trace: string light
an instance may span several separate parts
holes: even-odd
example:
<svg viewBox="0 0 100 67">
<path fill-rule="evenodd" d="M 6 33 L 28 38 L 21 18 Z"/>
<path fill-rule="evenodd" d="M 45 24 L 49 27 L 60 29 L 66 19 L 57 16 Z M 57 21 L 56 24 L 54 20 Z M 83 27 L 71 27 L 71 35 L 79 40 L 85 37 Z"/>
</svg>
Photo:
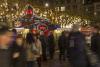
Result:
<svg viewBox="0 0 100 67">
<path fill-rule="evenodd" d="M 37 15 L 41 17 L 50 19 L 52 23 L 60 24 L 65 24 L 63 25 L 61 25 L 61 27 L 65 27 L 67 26 L 63 26 L 66 24 L 64 23 L 69 24 L 73 24 L 81 22 L 81 24 L 88 24 L 89 22 L 88 21 L 90 20 L 86 19 L 82 19 L 81 17 L 72 16 L 68 14 L 60 13 L 52 12 L 54 11 L 50 9 L 50 11 L 48 8 L 48 11 L 43 11 L 38 8 L 33 8 L 34 13 L 38 14 Z M 22 9 L 22 11 L 17 11 L 16 9 L 12 8 L 8 8 L 8 3 L 6 2 L 2 4 L 1 3 L 0 7 L 5 10 L 2 10 L 5 12 L 1 12 L 0 15 L 6 15 L 6 17 L 9 17 L 9 15 L 11 16 L 10 20 L 11 18 L 13 22 L 14 20 L 19 18 L 20 17 L 26 15 L 24 13 L 25 9 Z M 7 15 L 7 14 L 5 13 L 9 11 L 10 13 L 10 10 L 13 12 L 15 13 L 11 14 Z M 18 3 L 15 3 L 16 8 L 19 9 L 20 8 Z M 47 3 L 44 5 L 47 7 L 50 5 Z M 6 7 L 4 8 L 1 7 Z M 27 4 L 26 6 L 28 6 Z M 16 12 L 14 12 L 14 11 L 15 11 Z M 59 14 L 59 15 L 58 16 L 58 14 Z M 12 19 L 12 18 L 13 18 L 14 19 Z"/>
</svg>

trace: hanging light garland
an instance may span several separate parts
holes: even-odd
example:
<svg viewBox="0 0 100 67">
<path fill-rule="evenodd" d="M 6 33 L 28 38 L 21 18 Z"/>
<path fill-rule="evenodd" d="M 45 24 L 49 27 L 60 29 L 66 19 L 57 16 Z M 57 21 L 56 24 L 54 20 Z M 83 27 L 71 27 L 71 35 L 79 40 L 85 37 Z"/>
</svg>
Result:
<svg viewBox="0 0 100 67">
<path fill-rule="evenodd" d="M 53 24 L 59 24 L 63 27 L 67 27 L 62 25 L 68 24 L 72 24 L 79 23 L 83 25 L 85 25 L 91 22 L 89 21 L 91 20 L 85 19 L 81 18 L 83 17 L 74 16 L 70 15 L 66 13 L 67 14 L 58 12 L 55 11 L 54 13 L 52 9 L 48 9 L 47 11 L 43 11 L 39 8 L 36 8 L 32 6 L 33 8 L 34 13 L 32 14 L 35 14 L 43 18 L 47 18 L 50 19 Z M 9 9 L 9 3 L 8 5 L 7 1 L 6 1 L 0 5 L 0 9 L 2 9 L 0 12 L 0 16 L 3 17 L 1 16 L 6 16 L 9 22 L 16 22 L 17 21 L 19 17 L 21 17 L 25 15 L 24 10 L 25 12 L 26 7 L 20 11 L 18 11 L 21 7 L 20 8 L 18 3 L 16 3 L 11 7 Z M 28 13 L 33 13 L 30 11 L 32 10 L 28 11 Z"/>
</svg>

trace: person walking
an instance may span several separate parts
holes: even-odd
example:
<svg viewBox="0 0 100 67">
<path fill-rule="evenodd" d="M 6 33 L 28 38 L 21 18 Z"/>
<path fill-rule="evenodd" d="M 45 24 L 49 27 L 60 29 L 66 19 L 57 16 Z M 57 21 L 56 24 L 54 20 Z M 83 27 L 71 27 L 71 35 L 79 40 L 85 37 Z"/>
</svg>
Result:
<svg viewBox="0 0 100 67">
<path fill-rule="evenodd" d="M 11 52 L 9 48 L 11 43 L 13 39 L 12 36 L 13 38 L 13 33 L 10 31 L 8 27 L 4 25 L 0 25 L 0 66 L 3 67 L 12 67 L 11 60 Z"/>
<path fill-rule="evenodd" d="M 58 40 L 58 46 L 60 51 L 59 55 L 59 59 L 60 61 L 64 60 L 65 62 L 66 58 L 67 49 L 68 41 L 68 32 L 65 31 L 64 30 Z"/>
<path fill-rule="evenodd" d="M 18 35 L 15 42 L 12 46 L 11 48 L 12 54 L 12 61 L 13 67 L 25 67 L 26 65 L 25 61 L 26 61 L 25 57 L 26 59 L 25 55 L 27 54 L 25 54 L 24 41 L 22 35 L 20 35 L 22 34 Z"/>
<path fill-rule="evenodd" d="M 34 37 L 32 33 L 30 32 L 29 32 L 26 37 L 26 46 L 25 44 L 26 48 L 26 57 L 27 61 L 26 59 L 27 63 L 27 67 L 35 67 L 36 65 L 36 59 L 38 59 L 34 56 L 37 54 L 37 50 L 36 50 Z"/>
<path fill-rule="evenodd" d="M 77 24 L 74 24 L 72 30 L 72 31 L 69 35 L 69 46 L 68 47 L 69 59 L 72 65 L 72 67 L 88 67 L 86 54 L 85 49 L 86 42 L 85 41 L 85 36 L 79 31 L 79 27 L 81 27 Z"/>
<path fill-rule="evenodd" d="M 44 36 L 44 32 L 40 32 L 40 34 L 39 38 L 41 42 L 42 48 L 42 57 L 43 61 L 47 61 L 47 49 L 48 41 L 45 35 Z"/>
<path fill-rule="evenodd" d="M 95 26 L 93 32 L 93 34 L 91 40 L 91 48 L 94 53 L 95 53 L 98 57 L 100 61 L 100 36 L 99 31 L 99 27 Z"/>
<path fill-rule="evenodd" d="M 35 46 L 37 50 L 37 54 L 35 55 L 36 57 L 37 62 L 38 66 L 39 67 L 41 67 L 41 60 L 42 52 L 42 48 L 41 41 L 39 39 L 38 35 L 35 35 L 34 38 L 35 42 Z"/>
<path fill-rule="evenodd" d="M 48 47 L 50 59 L 53 59 L 54 58 L 55 48 L 55 41 L 54 36 L 52 32 L 50 32 L 48 38 Z"/>
</svg>

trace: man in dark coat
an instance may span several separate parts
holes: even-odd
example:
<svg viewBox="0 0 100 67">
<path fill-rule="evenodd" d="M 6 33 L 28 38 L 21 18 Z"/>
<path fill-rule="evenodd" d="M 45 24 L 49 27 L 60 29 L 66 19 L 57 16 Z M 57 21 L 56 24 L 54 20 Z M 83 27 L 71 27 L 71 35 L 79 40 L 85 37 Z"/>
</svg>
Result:
<svg viewBox="0 0 100 67">
<path fill-rule="evenodd" d="M 64 31 L 63 31 L 61 36 L 59 37 L 58 42 L 58 46 L 60 51 L 59 58 L 61 60 L 65 60 L 66 56 L 67 51 L 66 53 L 68 43 L 69 39 L 68 41 L 68 32 Z"/>
<path fill-rule="evenodd" d="M 44 36 L 44 32 L 40 32 L 40 37 L 39 38 L 41 42 L 42 48 L 42 55 L 43 61 L 47 61 L 47 43 L 48 45 L 47 41 L 48 41 L 45 35 Z"/>
<path fill-rule="evenodd" d="M 69 45 L 68 49 L 69 47 L 68 51 L 69 55 L 69 59 L 73 67 L 89 67 L 87 65 L 87 61 L 85 51 L 85 39 L 84 35 L 80 32 L 79 31 L 79 26 L 77 25 L 73 25 L 73 29 L 69 36 Z"/>
<path fill-rule="evenodd" d="M 53 59 L 54 58 L 55 48 L 55 43 L 54 36 L 52 32 L 50 32 L 50 35 L 48 37 L 48 47 L 49 51 L 50 59 Z"/>
<path fill-rule="evenodd" d="M 91 39 L 91 48 L 94 53 L 100 58 L 100 38 L 99 29 L 96 25 L 96 27 L 94 27 L 93 35 Z"/>
<path fill-rule="evenodd" d="M 11 67 L 11 56 L 9 48 L 9 44 L 11 43 L 12 39 L 12 34 L 13 36 L 12 32 L 10 32 L 7 26 L 0 26 L 0 67 Z"/>
</svg>

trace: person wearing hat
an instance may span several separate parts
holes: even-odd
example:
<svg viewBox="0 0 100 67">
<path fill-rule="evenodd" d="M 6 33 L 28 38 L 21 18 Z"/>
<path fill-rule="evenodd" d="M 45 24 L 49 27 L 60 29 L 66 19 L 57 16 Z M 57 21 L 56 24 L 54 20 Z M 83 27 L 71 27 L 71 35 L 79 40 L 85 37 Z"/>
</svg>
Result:
<svg viewBox="0 0 100 67">
<path fill-rule="evenodd" d="M 0 66 L 3 67 L 11 67 L 11 58 L 10 54 L 11 56 L 9 48 L 10 44 L 11 43 L 13 39 L 12 38 L 13 34 L 12 33 L 7 26 L 1 25 L 0 28 Z"/>
</svg>

